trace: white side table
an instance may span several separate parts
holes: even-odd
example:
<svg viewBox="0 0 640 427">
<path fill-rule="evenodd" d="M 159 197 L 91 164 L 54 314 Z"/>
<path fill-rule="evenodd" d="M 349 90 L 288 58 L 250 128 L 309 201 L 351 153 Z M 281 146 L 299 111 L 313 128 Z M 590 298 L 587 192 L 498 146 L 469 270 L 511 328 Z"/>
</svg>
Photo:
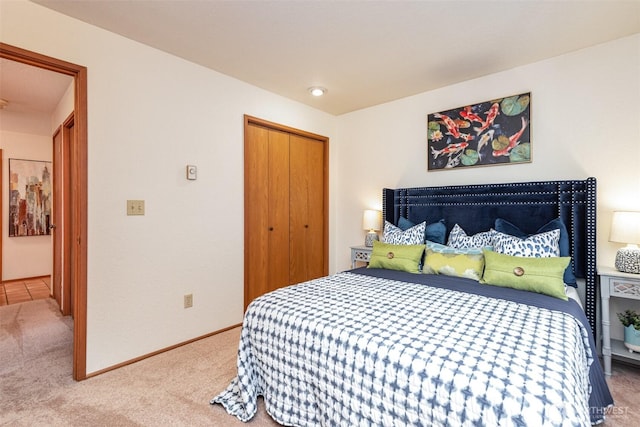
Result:
<svg viewBox="0 0 640 427">
<path fill-rule="evenodd" d="M 624 345 L 622 340 L 611 339 L 610 332 L 610 297 L 622 298 L 627 299 L 640 300 L 640 275 L 621 272 L 611 267 L 599 266 L 597 270 L 600 280 L 600 287 L 602 306 L 602 351 L 605 375 L 611 376 L 611 360 L 613 355 L 640 362 L 640 353 L 630 352 Z"/>
<path fill-rule="evenodd" d="M 362 245 L 360 246 L 351 246 L 351 269 L 356 268 L 356 262 L 363 262 L 368 264 L 373 248 Z"/>
</svg>

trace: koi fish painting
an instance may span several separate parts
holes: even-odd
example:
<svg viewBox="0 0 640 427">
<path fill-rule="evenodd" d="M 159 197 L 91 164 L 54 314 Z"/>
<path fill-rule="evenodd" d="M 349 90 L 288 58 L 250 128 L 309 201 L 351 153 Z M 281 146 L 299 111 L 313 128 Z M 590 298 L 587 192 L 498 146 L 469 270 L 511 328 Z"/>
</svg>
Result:
<svg viewBox="0 0 640 427">
<path fill-rule="evenodd" d="M 428 171 L 478 166 L 499 165 L 531 162 L 531 93 L 516 95 L 465 106 L 441 112 L 428 114 L 427 142 Z"/>
</svg>

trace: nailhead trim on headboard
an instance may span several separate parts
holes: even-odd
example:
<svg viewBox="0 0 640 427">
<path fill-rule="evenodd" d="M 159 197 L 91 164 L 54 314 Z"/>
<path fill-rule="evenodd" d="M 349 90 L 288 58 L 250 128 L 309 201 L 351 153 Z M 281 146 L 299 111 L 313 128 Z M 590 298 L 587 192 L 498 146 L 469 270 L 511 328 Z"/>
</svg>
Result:
<svg viewBox="0 0 640 427">
<path fill-rule="evenodd" d="M 567 227 L 570 237 L 570 251 L 572 259 L 572 265 L 577 277 L 585 278 L 585 311 L 594 335 L 596 334 L 596 306 L 597 300 L 596 277 L 596 179 L 591 177 L 584 180 L 571 180 L 469 185 L 388 189 L 383 189 L 383 218 L 395 224 L 401 216 L 417 223 L 425 220 L 429 223 L 444 218 L 449 231 L 457 222 L 470 234 L 486 230 L 492 227 L 496 217 L 502 217 L 525 230 L 537 222 L 541 225 L 560 216 Z M 495 218 L 486 212 L 495 212 Z"/>
</svg>

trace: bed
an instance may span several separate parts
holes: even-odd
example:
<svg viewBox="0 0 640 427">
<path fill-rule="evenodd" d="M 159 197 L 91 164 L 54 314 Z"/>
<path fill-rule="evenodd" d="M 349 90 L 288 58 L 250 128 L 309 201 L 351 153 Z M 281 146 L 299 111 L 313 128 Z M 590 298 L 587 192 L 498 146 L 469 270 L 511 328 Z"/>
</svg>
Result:
<svg viewBox="0 0 640 427">
<path fill-rule="evenodd" d="M 280 424 L 298 426 L 334 425 L 427 426 L 581 426 L 600 423 L 613 402 L 599 362 L 594 341 L 596 319 L 595 243 L 596 180 L 580 180 L 394 189 L 383 189 L 384 241 L 375 244 L 370 265 L 284 288 L 254 299 L 245 313 L 238 354 L 238 376 L 212 400 L 242 421 L 249 421 L 257 412 L 257 396 L 263 396 L 267 412 Z M 519 251 L 539 250 L 540 242 L 553 242 L 555 255 L 508 253 L 515 248 Z M 584 298 L 568 298 L 565 290 L 580 287 Z M 422 244 L 410 240 L 422 237 Z"/>
</svg>

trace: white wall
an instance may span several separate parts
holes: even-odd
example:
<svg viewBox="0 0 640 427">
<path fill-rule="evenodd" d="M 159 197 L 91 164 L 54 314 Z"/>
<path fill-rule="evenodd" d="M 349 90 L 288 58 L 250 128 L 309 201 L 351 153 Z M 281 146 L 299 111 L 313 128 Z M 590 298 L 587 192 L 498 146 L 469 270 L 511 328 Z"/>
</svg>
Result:
<svg viewBox="0 0 640 427">
<path fill-rule="evenodd" d="M 135 42 L 67 17 L 30 2 L 0 2 L 0 41 L 84 66 L 88 68 L 88 237 L 88 303 L 87 372 L 91 373 L 131 359 L 241 322 L 243 311 L 243 115 L 247 114 L 330 137 L 334 136 L 334 117 Z M 145 199 L 146 216 L 126 216 L 126 199 Z M 186 164 L 198 165 L 198 181 L 185 180 Z M 193 293 L 194 308 L 183 309 L 183 294 Z"/>
<path fill-rule="evenodd" d="M 74 101 L 75 89 L 74 91 L 75 83 L 72 77 L 68 87 L 58 103 L 50 119 L 51 135 L 54 134 L 74 110 Z"/>
<path fill-rule="evenodd" d="M 3 227 L 2 276 L 1 280 L 9 280 L 51 275 L 52 270 L 52 247 L 51 236 L 8 237 L 9 159 L 19 159 L 45 161 L 52 161 L 52 143 L 50 135 L 44 135 L 22 133 L 0 130 L 0 147 L 3 151 L 3 174 L 1 182 L 3 186 L 3 192 L 2 215 Z"/>
<path fill-rule="evenodd" d="M 381 206 L 381 188 L 527 181 L 540 180 L 597 178 L 598 188 L 597 236 L 598 240 L 598 263 L 612 265 L 616 251 L 621 245 L 608 242 L 611 214 L 614 209 L 640 210 L 640 105 L 637 101 L 640 94 L 640 35 L 636 35 L 540 62 L 344 115 L 338 118 L 340 140 L 350 142 L 336 146 L 338 161 L 332 170 L 341 184 L 337 202 L 340 219 L 333 244 L 336 250 L 338 269 L 348 267 L 349 246 L 363 243 L 365 233 L 361 228 L 362 209 Z M 496 98 L 530 91 L 532 95 L 532 163 L 465 169 L 427 172 L 426 149 L 426 127 L 428 114 Z M 355 164 L 346 159 L 358 159 Z"/>
</svg>

